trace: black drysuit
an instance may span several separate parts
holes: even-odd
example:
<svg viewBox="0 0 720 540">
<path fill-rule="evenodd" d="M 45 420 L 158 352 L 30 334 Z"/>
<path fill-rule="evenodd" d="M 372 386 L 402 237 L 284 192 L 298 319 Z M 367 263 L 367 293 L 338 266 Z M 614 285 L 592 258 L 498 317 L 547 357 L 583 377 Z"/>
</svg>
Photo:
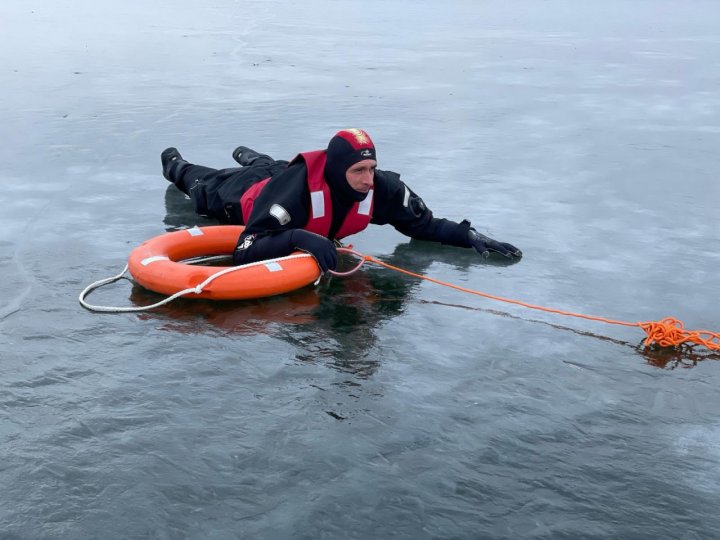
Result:
<svg viewBox="0 0 720 540">
<path fill-rule="evenodd" d="M 262 156 L 246 167 L 217 170 L 183 162 L 173 169 L 171 180 L 176 186 L 190 196 L 198 213 L 229 224 L 244 224 L 245 229 L 239 238 L 233 258 L 234 264 L 242 264 L 287 255 L 295 249 L 290 240 L 290 230 L 303 228 L 308 222 L 310 214 L 310 192 L 307 180 L 307 169 L 304 161 L 288 165 L 288 161 L 276 161 Z M 375 170 L 373 210 L 370 223 L 379 225 L 390 224 L 403 234 L 415 239 L 433 241 L 464 248 L 472 247 L 468 238 L 469 221 L 458 223 L 445 219 L 435 218 L 419 196 L 407 187 L 396 172 Z M 331 185 L 332 223 L 327 238 L 334 239 L 354 201 L 342 197 Z M 244 223 L 239 199 L 254 184 L 268 177 L 272 177 L 256 199 L 248 222 Z M 282 224 L 270 210 L 273 205 L 280 205 L 290 219 Z"/>
</svg>

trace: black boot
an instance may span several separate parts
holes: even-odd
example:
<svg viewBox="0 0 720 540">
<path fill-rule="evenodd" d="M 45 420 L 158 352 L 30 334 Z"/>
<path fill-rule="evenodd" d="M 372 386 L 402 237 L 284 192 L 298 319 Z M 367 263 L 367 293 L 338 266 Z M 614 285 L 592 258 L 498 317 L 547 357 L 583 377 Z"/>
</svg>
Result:
<svg viewBox="0 0 720 540">
<path fill-rule="evenodd" d="M 243 146 L 239 146 L 233 151 L 232 156 L 235 161 L 242 166 L 247 166 L 251 165 L 259 158 L 265 158 L 270 161 L 274 161 L 268 155 L 262 154 L 247 147 Z"/>
<path fill-rule="evenodd" d="M 177 170 L 177 166 L 181 164 L 187 164 L 177 149 L 173 147 L 169 147 L 161 153 L 161 160 L 163 171 L 163 176 L 169 181 L 174 183 L 175 179 L 173 177 Z"/>
</svg>

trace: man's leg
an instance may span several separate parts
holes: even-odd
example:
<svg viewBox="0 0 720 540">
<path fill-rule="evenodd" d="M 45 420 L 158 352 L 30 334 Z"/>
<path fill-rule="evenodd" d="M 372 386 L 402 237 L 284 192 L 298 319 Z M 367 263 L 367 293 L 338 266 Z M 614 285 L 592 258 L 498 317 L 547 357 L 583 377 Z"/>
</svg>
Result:
<svg viewBox="0 0 720 540">
<path fill-rule="evenodd" d="M 268 155 L 263 154 L 244 146 L 239 146 L 233 151 L 232 156 L 235 161 L 242 166 L 249 166 L 253 165 L 260 166 L 268 166 L 273 164 L 276 161 Z"/>
<path fill-rule="evenodd" d="M 218 171 L 212 168 L 192 164 L 183 159 L 177 148 L 170 147 L 165 150 L 161 154 L 161 159 L 163 170 L 163 176 L 180 190 L 187 195 L 191 195 L 191 191 L 198 179 Z"/>
<path fill-rule="evenodd" d="M 223 206 L 222 201 L 218 200 L 216 194 L 221 185 L 235 172 L 242 169 L 226 169 L 220 170 L 190 163 L 183 158 L 177 149 L 171 147 L 161 152 L 161 160 L 163 168 L 163 176 L 184 193 L 189 196 L 197 213 L 203 216 L 217 219 L 223 222 L 227 222 L 229 217 Z"/>
<path fill-rule="evenodd" d="M 164 177 L 190 197 L 198 214 L 216 219 L 223 223 L 243 224 L 243 219 L 240 202 L 241 197 L 249 187 L 262 180 L 280 172 L 289 166 L 287 161 L 275 161 L 267 155 L 260 155 L 245 167 L 222 169 L 215 169 L 186 162 L 175 148 L 167 148 L 161 155 Z"/>
</svg>

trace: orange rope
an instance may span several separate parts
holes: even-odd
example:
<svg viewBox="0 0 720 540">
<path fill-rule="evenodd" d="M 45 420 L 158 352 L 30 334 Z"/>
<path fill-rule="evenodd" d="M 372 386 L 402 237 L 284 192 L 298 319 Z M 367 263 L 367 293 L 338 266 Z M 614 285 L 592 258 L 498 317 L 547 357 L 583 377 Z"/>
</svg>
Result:
<svg viewBox="0 0 720 540">
<path fill-rule="evenodd" d="M 365 261 L 371 262 L 381 266 L 419 279 L 428 281 L 460 291 L 494 300 L 517 305 L 536 310 L 595 321 L 631 327 L 638 327 L 644 330 L 647 336 L 643 344 L 647 347 L 655 343 L 662 347 L 677 346 L 687 342 L 703 345 L 710 350 L 720 351 L 720 333 L 711 332 L 706 330 L 693 331 L 685 330 L 682 322 L 674 318 L 668 317 L 659 321 L 641 322 L 629 322 L 571 312 L 532 304 L 517 300 L 502 297 L 463 287 L 436 279 L 388 264 L 371 256 L 361 254 L 351 250 L 345 250 L 360 257 Z"/>
</svg>

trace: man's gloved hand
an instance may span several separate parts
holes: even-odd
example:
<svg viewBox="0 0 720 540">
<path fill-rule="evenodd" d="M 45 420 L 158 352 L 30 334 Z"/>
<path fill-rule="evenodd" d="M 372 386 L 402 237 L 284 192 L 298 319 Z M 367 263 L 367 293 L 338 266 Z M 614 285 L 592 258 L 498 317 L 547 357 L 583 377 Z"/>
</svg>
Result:
<svg viewBox="0 0 720 540">
<path fill-rule="evenodd" d="M 304 251 L 312 255 L 316 260 L 323 274 L 330 270 L 334 270 L 337 266 L 337 253 L 335 244 L 329 239 L 314 233 L 301 229 L 296 229 L 292 231 L 290 241 L 291 245 L 297 249 Z"/>
<path fill-rule="evenodd" d="M 489 257 L 491 253 L 497 253 L 511 260 L 522 258 L 522 252 L 517 248 L 511 244 L 503 242 L 499 242 L 479 233 L 470 227 L 468 234 L 468 238 L 473 248 L 485 258 Z"/>
</svg>

